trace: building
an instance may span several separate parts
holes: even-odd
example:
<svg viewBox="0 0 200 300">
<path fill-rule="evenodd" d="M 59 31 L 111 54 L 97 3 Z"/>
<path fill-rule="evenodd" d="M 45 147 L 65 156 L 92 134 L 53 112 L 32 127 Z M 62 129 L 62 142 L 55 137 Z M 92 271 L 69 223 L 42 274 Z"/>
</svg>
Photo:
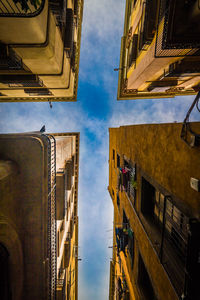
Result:
<svg viewBox="0 0 200 300">
<path fill-rule="evenodd" d="M 198 299 L 199 295 L 199 277 L 200 265 L 199 261 L 200 245 L 200 160 L 200 142 L 192 143 L 190 147 L 181 137 L 182 123 L 177 123 L 167 124 L 135 125 L 109 129 L 109 185 L 108 189 L 113 202 L 114 210 L 113 249 L 113 255 L 110 265 L 110 282 L 109 299 L 144 300 L 148 299 L 167 300 L 185 299 L 189 300 Z M 189 141 L 195 132 L 200 132 L 200 122 L 190 123 Z"/>
<path fill-rule="evenodd" d="M 75 101 L 77 97 L 81 32 L 83 9 L 83 0 L 6 0 L 2 0 L 0 4 L 0 101 L 4 102 L 23 101 Z"/>
<path fill-rule="evenodd" d="M 194 94 L 199 91 L 200 81 L 200 41 L 199 37 L 200 31 L 199 21 L 200 11 L 199 0 L 193 0 L 186 1 L 178 0 L 126 0 L 126 6 L 124 28 L 124 32 L 121 41 L 121 45 L 120 62 L 119 69 L 118 94 L 118 100 L 133 99 L 173 97 L 177 95 L 189 95 Z"/>
<path fill-rule="evenodd" d="M 37 132 L 20 134 L 0 134 L 0 271 L 0 300 L 21 300 L 25 299 L 52 300 L 78 300 L 78 294 L 78 177 L 79 155 L 79 133 L 70 133 L 48 134 Z"/>
</svg>

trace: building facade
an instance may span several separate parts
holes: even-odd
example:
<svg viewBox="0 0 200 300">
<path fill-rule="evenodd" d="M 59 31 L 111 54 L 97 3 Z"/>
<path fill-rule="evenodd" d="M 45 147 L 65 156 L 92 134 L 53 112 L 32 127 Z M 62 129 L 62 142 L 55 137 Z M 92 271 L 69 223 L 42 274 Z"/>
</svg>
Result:
<svg viewBox="0 0 200 300">
<path fill-rule="evenodd" d="M 2 0 L 0 4 L 0 101 L 65 101 L 75 101 L 77 97 L 81 32 L 83 9 L 83 0 L 57 0 L 53 1 L 47 0 Z"/>
<path fill-rule="evenodd" d="M 200 28 L 199 23 L 200 11 L 199 0 L 193 0 L 187 1 L 177 0 L 126 0 L 126 5 L 124 31 L 121 41 L 121 46 L 118 87 L 118 100 L 128 99 L 157 98 L 173 97 L 177 95 L 187 95 L 194 94 L 199 91 L 200 81 L 200 38 L 199 40 Z"/>
<path fill-rule="evenodd" d="M 79 150 L 79 133 L 46 134 L 39 132 L 20 134 L 0 134 L 0 142 L 0 261 L 0 299 L 7 300 L 37 299 L 42 300 L 74 300 L 78 299 L 78 180 Z"/>
<path fill-rule="evenodd" d="M 183 124 L 177 123 L 167 124 L 135 125 L 109 129 L 109 185 L 108 189 L 113 202 L 114 210 L 113 249 L 113 255 L 110 265 L 110 282 L 109 299 L 144 300 L 142 299 L 172 300 L 185 299 L 190 300 L 199 298 L 198 286 L 200 267 L 199 259 L 200 247 L 200 171 L 199 164 L 200 142 L 190 146 L 180 137 Z M 200 132 L 200 122 L 190 123 L 191 132 Z"/>
</svg>

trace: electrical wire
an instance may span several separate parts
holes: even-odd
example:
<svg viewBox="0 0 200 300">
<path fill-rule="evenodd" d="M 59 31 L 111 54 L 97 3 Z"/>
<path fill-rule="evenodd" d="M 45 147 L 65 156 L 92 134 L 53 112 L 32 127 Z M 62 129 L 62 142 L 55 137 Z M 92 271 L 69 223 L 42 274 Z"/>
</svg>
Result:
<svg viewBox="0 0 200 300">
<path fill-rule="evenodd" d="M 197 109 L 200 113 L 199 103 L 200 95 L 200 91 L 199 91 L 194 100 L 186 115 L 185 119 L 184 119 L 181 133 L 181 137 L 189 146 L 190 144 L 187 140 L 187 135 L 188 131 L 194 136 L 200 139 L 200 134 L 197 133 L 192 130 L 191 127 L 189 119 L 191 113 L 194 107 L 196 106 Z"/>
</svg>

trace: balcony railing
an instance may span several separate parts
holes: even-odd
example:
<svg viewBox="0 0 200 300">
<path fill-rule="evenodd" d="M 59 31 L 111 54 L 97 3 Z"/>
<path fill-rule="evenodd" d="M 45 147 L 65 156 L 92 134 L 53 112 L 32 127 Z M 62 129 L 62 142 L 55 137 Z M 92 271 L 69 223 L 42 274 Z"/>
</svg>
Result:
<svg viewBox="0 0 200 300">
<path fill-rule="evenodd" d="M 45 88 L 25 88 L 24 91 L 26 93 L 30 95 L 28 96 L 44 96 L 53 95 L 51 91 L 49 89 Z"/>
<path fill-rule="evenodd" d="M 74 10 L 70 8 L 67 8 L 67 0 L 58 0 L 54 1 L 49 1 L 49 5 L 52 12 L 56 18 L 57 26 L 59 26 L 64 44 L 64 47 L 67 52 L 69 57 L 73 57 L 74 47 L 75 49 L 74 42 L 74 30 L 77 25 L 78 9 L 78 1 L 75 1 Z"/>
<path fill-rule="evenodd" d="M 158 23 L 156 35 L 155 57 L 173 57 L 196 56 L 200 56 L 200 52 L 199 49 L 200 47 L 198 27 L 193 24 L 194 29 L 194 33 L 188 33 L 188 39 L 186 32 L 188 32 L 187 26 L 192 23 L 192 16 L 190 21 L 184 18 L 184 12 L 187 17 L 190 14 L 191 4 L 194 4 L 194 1 L 184 1 L 164 0 L 160 0 Z M 182 34 L 180 33 L 180 29 L 183 30 Z M 198 28 L 196 33 L 195 28 Z M 200 10 L 200 6 L 198 9 Z"/>
<path fill-rule="evenodd" d="M 58 276 L 57 281 L 57 288 L 62 290 L 62 295 L 60 295 L 60 298 L 57 294 L 57 299 L 59 300 L 63 299 L 61 300 L 66 300 L 66 270 L 63 268 L 61 268 L 60 267 Z"/>
<path fill-rule="evenodd" d="M 124 168 L 119 168 L 118 186 L 118 188 L 124 190 L 128 195 L 128 196 L 133 198 L 134 201 L 136 197 L 137 182 L 136 184 L 136 165 L 134 165 L 134 166 L 126 162 L 125 161 Z"/>
<path fill-rule="evenodd" d="M 51 300 L 55 300 L 56 298 L 56 292 L 57 262 L 56 235 L 57 231 L 56 224 L 56 142 L 54 137 L 50 135 L 47 135 L 48 139 L 48 246 L 49 268 L 49 295 L 48 299 Z"/>
<path fill-rule="evenodd" d="M 39 1 L 33 0 L 3 0 L 1 1 L 0 2 L 0 17 L 32 17 L 37 16 L 41 12 L 44 7 L 45 0 L 37 0 Z"/>
<path fill-rule="evenodd" d="M 22 59 L 16 55 L 16 53 L 10 48 L 9 48 L 3 44 L 0 43 L 0 70 L 18 70 L 23 69 L 23 66 Z"/>
<path fill-rule="evenodd" d="M 139 50 L 145 50 L 146 46 L 148 46 L 151 42 L 153 39 L 156 28 L 156 20 L 157 4 L 157 0 L 146 0 L 146 2 L 143 2 L 142 22 L 142 25 L 140 30 L 139 39 Z"/>
<path fill-rule="evenodd" d="M 199 241 L 199 232 L 200 224 L 197 220 L 189 218 L 173 204 L 171 196 L 165 196 L 152 185 L 146 179 L 142 178 L 141 212 L 145 220 L 144 225 L 148 233 L 154 244 L 154 248 L 158 255 L 163 266 L 168 274 L 169 278 L 177 293 L 180 299 L 190 300 L 198 298 L 198 278 L 194 275 L 199 273 L 200 269 L 198 261 L 198 257 L 200 249 L 200 243 L 194 241 Z"/>
<path fill-rule="evenodd" d="M 0 75 L 0 83 L 6 84 L 10 87 L 42 87 L 43 85 L 43 83 L 37 75 Z"/>
<path fill-rule="evenodd" d="M 52 12 L 56 18 L 57 26 L 59 26 L 62 33 L 63 33 L 65 27 L 66 21 L 66 16 L 67 0 L 50 0 L 49 2 L 49 6 Z"/>
<path fill-rule="evenodd" d="M 66 270 L 64 268 L 60 268 L 59 271 L 57 281 L 57 286 L 63 286 L 65 281 L 66 275 L 65 277 Z"/>
</svg>

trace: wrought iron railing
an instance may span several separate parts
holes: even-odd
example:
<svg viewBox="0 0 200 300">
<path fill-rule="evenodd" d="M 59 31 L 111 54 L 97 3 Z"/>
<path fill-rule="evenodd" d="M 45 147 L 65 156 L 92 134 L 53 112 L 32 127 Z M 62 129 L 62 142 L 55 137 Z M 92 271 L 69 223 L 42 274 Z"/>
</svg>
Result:
<svg viewBox="0 0 200 300">
<path fill-rule="evenodd" d="M 154 34 L 156 27 L 156 15 L 157 1 L 155 0 L 145 0 L 147 1 L 143 2 L 142 13 L 142 19 L 139 37 L 139 50 L 145 50 L 146 48 L 151 42 L 153 40 Z"/>
<path fill-rule="evenodd" d="M 184 291 L 185 277 L 185 268 L 187 256 L 188 238 L 188 233 L 187 226 L 189 219 L 176 208 L 172 203 L 170 197 L 164 197 L 164 206 L 160 210 L 162 213 L 162 223 L 158 219 L 158 223 L 162 224 L 162 231 L 160 251 L 160 256 L 161 262 L 164 266 L 178 294 L 182 295 Z"/>
<path fill-rule="evenodd" d="M 50 0 L 49 2 L 49 6 L 52 12 L 56 18 L 57 26 L 59 26 L 62 33 L 63 33 L 66 23 L 66 16 L 67 0 Z"/>
<path fill-rule="evenodd" d="M 43 85 L 43 83 L 41 79 L 36 75 L 0 75 L 0 82 L 4 84 L 6 84 L 10 87 L 42 87 Z"/>
<path fill-rule="evenodd" d="M 49 89 L 45 88 L 25 88 L 24 91 L 26 93 L 30 95 L 28 96 L 44 96 L 53 95 L 51 91 Z"/>
<path fill-rule="evenodd" d="M 118 185 L 120 190 L 120 187 L 123 187 L 123 190 L 128 194 L 129 198 L 131 196 L 135 201 L 136 195 L 137 184 L 136 181 L 136 165 L 134 165 L 134 166 L 126 162 L 125 161 L 124 167 L 119 172 Z"/>
<path fill-rule="evenodd" d="M 39 15 L 40 13 L 43 9 L 44 8 L 45 0 L 37 0 L 39 1 L 33 0 L 1 0 L 0 3 L 0 17 L 33 17 Z"/>
<path fill-rule="evenodd" d="M 155 245 L 155 249 L 160 259 L 161 263 L 165 269 L 169 277 L 171 282 L 180 298 L 190 300 L 197 298 L 197 281 L 195 275 L 195 273 L 198 268 L 198 254 L 200 250 L 200 246 L 199 243 L 193 243 L 199 239 L 199 232 L 200 224 L 197 220 L 190 219 L 185 215 L 173 204 L 171 196 L 165 196 L 158 191 L 154 190 L 160 195 L 158 200 L 157 196 L 153 201 L 151 207 L 151 214 L 142 212 L 150 226 L 156 230 L 158 239 Z M 155 235 L 150 234 L 150 238 L 154 239 Z"/>
<path fill-rule="evenodd" d="M 66 271 L 65 268 L 60 268 L 59 271 L 57 281 L 57 287 L 58 285 L 63 286 L 65 279 L 66 276 L 65 275 Z"/>
<path fill-rule="evenodd" d="M 0 43 L 0 70 L 18 70 L 23 69 L 23 66 L 22 59 L 19 57 L 17 55 L 13 50 L 5 45 Z"/>
<path fill-rule="evenodd" d="M 155 55 L 155 57 L 174 57 L 195 56 L 200 56 L 199 47 L 199 41 L 197 44 L 194 40 L 194 42 L 186 42 L 188 41 L 174 43 L 170 45 L 167 41 L 169 34 L 169 30 L 170 32 L 169 26 L 171 26 L 173 22 L 170 20 L 170 16 L 171 16 L 174 8 L 173 7 L 170 11 L 170 5 L 174 5 L 175 1 L 171 0 L 160 0 L 159 14 L 158 21 L 156 36 Z M 177 18 L 176 14 L 172 17 Z M 181 25 L 184 26 L 184 24 Z"/>
<path fill-rule="evenodd" d="M 62 300 L 66 300 L 66 269 L 64 268 L 60 268 L 59 271 L 57 281 L 57 288 L 58 286 L 62 288 Z"/>
<path fill-rule="evenodd" d="M 49 267 L 49 300 L 55 300 L 56 298 L 56 292 L 57 262 L 56 235 L 57 231 L 56 224 L 56 142 L 54 137 L 50 135 L 46 135 L 48 136 L 48 193 L 48 245 Z"/>
</svg>

